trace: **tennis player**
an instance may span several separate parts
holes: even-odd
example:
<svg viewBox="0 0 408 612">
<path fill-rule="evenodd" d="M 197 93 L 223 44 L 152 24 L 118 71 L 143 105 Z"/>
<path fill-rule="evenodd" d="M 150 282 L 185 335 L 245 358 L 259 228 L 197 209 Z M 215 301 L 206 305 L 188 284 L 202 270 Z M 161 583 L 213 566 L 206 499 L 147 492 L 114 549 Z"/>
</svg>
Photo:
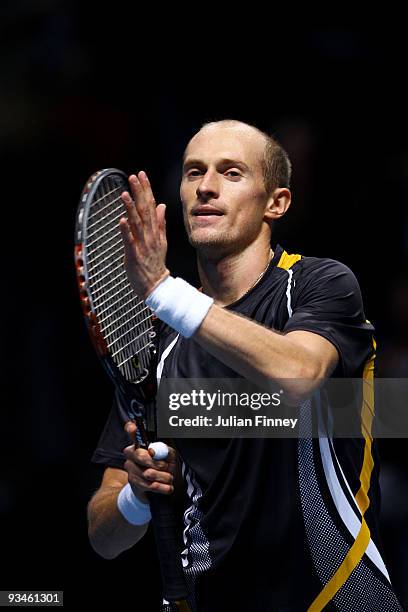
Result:
<svg viewBox="0 0 408 612">
<path fill-rule="evenodd" d="M 182 471 L 180 511 L 184 517 L 182 563 L 189 588 L 191 608 L 198 612 L 245 610 L 253 612 L 331 610 L 368 612 L 401 611 L 384 562 L 378 530 L 379 497 L 377 448 L 368 428 L 361 438 L 288 438 L 176 439 L 167 460 L 153 461 L 153 451 L 137 450 L 128 442 L 135 429 L 116 400 L 92 461 L 105 466 L 102 484 L 89 503 L 89 534 L 92 547 L 105 558 L 113 558 L 136 543 L 146 532 L 150 518 L 146 491 L 172 496 L 179 487 L 178 464 Z M 308 419 L 308 400 L 324 379 L 332 377 L 373 378 L 375 353 L 374 330 L 365 317 L 359 284 L 350 269 L 337 261 L 288 253 L 278 244 L 271 250 L 272 225 L 285 214 L 291 203 L 290 183 L 291 163 L 278 141 L 254 127 L 232 119 L 206 124 L 188 143 L 184 156 L 180 192 L 187 235 L 196 252 L 202 292 L 175 276 L 166 268 L 165 204 L 156 205 L 149 181 L 144 171 L 130 177 L 130 193 L 123 193 L 129 221 L 121 220 L 128 276 L 137 294 L 143 297 L 163 323 L 159 341 L 159 373 L 162 378 L 243 378 L 263 386 L 277 379 L 291 399 L 302 404 L 303 418 Z M 294 383 L 303 380 L 301 389 Z"/>
</svg>

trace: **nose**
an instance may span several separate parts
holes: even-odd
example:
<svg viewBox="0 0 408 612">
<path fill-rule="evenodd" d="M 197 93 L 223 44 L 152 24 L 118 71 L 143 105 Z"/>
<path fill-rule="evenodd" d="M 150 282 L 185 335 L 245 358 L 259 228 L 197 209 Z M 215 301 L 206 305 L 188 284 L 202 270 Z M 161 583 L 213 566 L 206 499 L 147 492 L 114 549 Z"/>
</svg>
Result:
<svg viewBox="0 0 408 612">
<path fill-rule="evenodd" d="M 219 184 L 218 180 L 217 173 L 214 171 L 207 170 L 198 183 L 196 192 L 198 199 L 205 201 L 212 198 L 218 198 L 219 194 Z"/>
</svg>

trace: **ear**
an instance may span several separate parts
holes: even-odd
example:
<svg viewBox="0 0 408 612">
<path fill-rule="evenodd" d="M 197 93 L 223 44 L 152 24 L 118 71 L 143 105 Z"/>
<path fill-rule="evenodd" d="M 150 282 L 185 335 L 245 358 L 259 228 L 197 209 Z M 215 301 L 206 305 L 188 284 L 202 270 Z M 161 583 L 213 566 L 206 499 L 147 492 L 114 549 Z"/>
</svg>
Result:
<svg viewBox="0 0 408 612">
<path fill-rule="evenodd" d="M 289 207 L 291 203 L 291 192 L 286 188 L 276 188 L 268 199 L 265 209 L 264 218 L 267 221 L 274 221 L 279 219 L 285 214 Z"/>
</svg>

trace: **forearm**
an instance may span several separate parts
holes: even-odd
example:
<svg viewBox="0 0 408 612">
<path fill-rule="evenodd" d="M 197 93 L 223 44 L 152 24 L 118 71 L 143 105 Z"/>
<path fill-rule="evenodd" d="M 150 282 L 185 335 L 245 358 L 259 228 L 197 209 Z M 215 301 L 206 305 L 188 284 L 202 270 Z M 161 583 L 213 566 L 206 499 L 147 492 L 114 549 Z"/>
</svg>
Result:
<svg viewBox="0 0 408 612">
<path fill-rule="evenodd" d="M 102 490 L 99 490 L 93 497 L 89 503 L 88 508 L 88 533 L 90 542 L 92 547 L 98 554 L 107 559 L 111 559 L 117 557 L 120 553 L 136 544 L 143 536 L 147 530 L 147 524 L 139 526 L 134 526 L 127 522 L 120 512 L 117 506 L 117 498 L 121 489 L 117 487 L 106 487 Z"/>
<path fill-rule="evenodd" d="M 287 334 L 276 332 L 238 314 L 222 308 L 214 303 L 211 298 L 198 292 L 184 280 L 168 277 L 146 299 L 147 304 L 157 316 L 185 337 L 191 337 L 207 351 L 242 376 L 263 387 L 269 387 L 272 382 L 276 383 L 285 391 L 287 400 L 298 402 L 315 390 L 337 365 L 339 357 L 337 350 L 331 342 L 317 333 L 299 330 L 294 330 Z"/>
<path fill-rule="evenodd" d="M 268 385 L 273 379 L 288 392 L 297 397 L 299 389 L 298 381 L 302 381 L 302 392 L 306 393 L 312 390 L 326 373 L 321 368 L 313 353 L 289 337 L 265 327 L 253 321 L 213 304 L 193 338 L 206 350 L 215 357 L 246 378 L 259 385 Z"/>
</svg>

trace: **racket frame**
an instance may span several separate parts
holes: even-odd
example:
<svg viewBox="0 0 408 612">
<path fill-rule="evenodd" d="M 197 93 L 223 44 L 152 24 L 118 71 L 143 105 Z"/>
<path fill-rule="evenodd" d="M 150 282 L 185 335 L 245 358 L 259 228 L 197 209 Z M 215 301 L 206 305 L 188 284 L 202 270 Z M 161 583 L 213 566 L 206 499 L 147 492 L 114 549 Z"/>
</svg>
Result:
<svg viewBox="0 0 408 612">
<path fill-rule="evenodd" d="M 102 181 L 110 175 L 117 175 L 124 180 L 123 190 L 129 190 L 126 173 L 115 168 L 108 168 L 95 172 L 87 181 L 81 195 L 77 211 L 75 230 L 75 245 L 74 254 L 76 275 L 81 305 L 87 329 L 96 352 L 104 368 L 118 391 L 121 403 L 125 407 L 130 419 L 137 424 L 137 445 L 146 449 L 150 441 L 155 440 L 156 422 L 156 407 L 155 400 L 157 388 L 156 372 L 157 358 L 157 319 L 153 316 L 154 333 L 151 337 L 150 360 L 150 370 L 136 381 L 128 381 L 112 358 L 102 332 L 92 301 L 92 296 L 87 286 L 88 266 L 86 252 L 87 222 L 92 200 Z M 175 543 L 169 544 L 168 533 L 175 530 L 175 522 L 172 499 L 156 493 L 148 493 L 151 509 L 158 553 L 163 582 L 163 595 L 170 603 L 171 608 L 190 610 L 186 600 L 188 596 L 180 556 Z M 176 562 L 173 568 L 171 560 L 176 558 L 180 559 L 179 567 Z M 122 216 L 127 217 L 125 208 Z"/>
</svg>

